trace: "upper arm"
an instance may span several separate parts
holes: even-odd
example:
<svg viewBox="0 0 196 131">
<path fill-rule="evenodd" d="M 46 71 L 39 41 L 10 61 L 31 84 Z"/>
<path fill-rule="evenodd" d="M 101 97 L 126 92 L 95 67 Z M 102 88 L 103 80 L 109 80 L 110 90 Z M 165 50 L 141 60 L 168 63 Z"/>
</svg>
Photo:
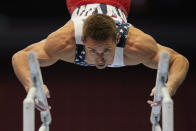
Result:
<svg viewBox="0 0 196 131">
<path fill-rule="evenodd" d="M 127 37 L 129 38 L 128 42 L 132 44 L 129 45 L 131 45 L 129 49 L 130 49 L 130 52 L 140 61 L 137 63 L 141 63 L 148 67 L 155 69 L 157 69 L 159 60 L 160 53 L 165 50 L 169 52 L 170 56 L 170 64 L 174 60 L 176 56 L 181 55 L 172 49 L 161 45 L 157 43 L 153 37 L 149 35 L 134 27 L 131 29 L 131 33 L 128 34 L 131 35 Z"/>
</svg>

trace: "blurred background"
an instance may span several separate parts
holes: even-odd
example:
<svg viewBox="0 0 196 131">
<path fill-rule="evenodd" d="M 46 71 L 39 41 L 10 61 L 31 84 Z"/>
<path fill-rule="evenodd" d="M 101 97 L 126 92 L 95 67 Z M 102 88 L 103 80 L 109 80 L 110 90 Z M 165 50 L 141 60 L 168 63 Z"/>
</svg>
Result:
<svg viewBox="0 0 196 131">
<path fill-rule="evenodd" d="M 45 83 L 51 91 L 51 98 L 49 102 L 52 107 L 51 111 L 53 120 L 51 126 L 51 131 L 128 131 L 132 130 L 139 131 L 151 131 L 150 117 L 151 107 L 145 102 L 152 97 L 148 96 L 155 84 L 156 71 L 143 66 L 143 65 L 115 69 L 109 68 L 102 70 L 98 70 L 93 67 L 86 68 L 60 61 L 55 64 L 46 68 L 42 68 L 42 72 Z M 70 19 L 65 0 L 51 1 L 41 0 L 43 1 L 35 0 L 31 1 L 0 1 L 0 47 L 1 69 L 0 78 L 1 82 L 0 91 L 0 131 L 17 131 L 22 130 L 22 100 L 26 97 L 26 93 L 22 86 L 14 74 L 11 64 L 11 58 L 14 53 L 33 43 L 40 41 L 62 26 Z M 174 99 L 175 131 L 196 131 L 196 123 L 194 119 L 196 116 L 196 92 L 195 83 L 196 71 L 194 58 L 196 57 L 195 45 L 196 26 L 195 9 L 194 5 L 191 1 L 173 0 L 132 0 L 128 22 L 154 37 L 158 43 L 170 47 L 188 58 L 190 63 L 190 68 L 187 77 L 173 98 Z M 36 112 L 36 131 L 41 123 L 38 110 Z"/>
</svg>

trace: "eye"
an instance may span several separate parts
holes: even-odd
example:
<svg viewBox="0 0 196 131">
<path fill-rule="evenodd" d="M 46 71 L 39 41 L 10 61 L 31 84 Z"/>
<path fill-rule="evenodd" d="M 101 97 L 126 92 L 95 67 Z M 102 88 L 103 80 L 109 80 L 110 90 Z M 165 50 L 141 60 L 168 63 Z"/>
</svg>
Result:
<svg viewBox="0 0 196 131">
<path fill-rule="evenodd" d="M 104 52 L 105 53 L 109 52 L 111 50 L 109 49 L 105 49 Z"/>
<path fill-rule="evenodd" d="M 90 49 L 90 52 L 94 54 L 97 52 L 93 49 Z"/>
</svg>

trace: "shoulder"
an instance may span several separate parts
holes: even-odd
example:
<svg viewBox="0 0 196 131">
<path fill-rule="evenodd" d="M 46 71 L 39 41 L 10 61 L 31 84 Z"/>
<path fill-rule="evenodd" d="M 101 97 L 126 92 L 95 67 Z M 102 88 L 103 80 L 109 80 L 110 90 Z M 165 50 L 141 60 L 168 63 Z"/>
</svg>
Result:
<svg viewBox="0 0 196 131">
<path fill-rule="evenodd" d="M 46 39 L 46 43 L 44 48 L 46 52 L 47 52 L 49 56 L 56 58 L 60 58 L 61 59 L 66 57 L 70 57 L 74 56 L 74 52 L 76 47 L 75 43 L 74 26 L 72 21 L 69 21 L 63 26 L 54 32 L 49 35 Z"/>
<path fill-rule="evenodd" d="M 153 37 L 134 27 L 132 25 L 129 30 L 129 31 L 126 42 L 125 47 L 125 55 L 129 58 L 133 58 L 139 62 L 137 63 L 142 63 L 144 61 L 149 60 L 156 56 L 157 53 L 159 48 L 157 43 Z"/>
<path fill-rule="evenodd" d="M 157 43 L 153 37 L 145 33 L 141 30 L 133 26 L 132 25 L 129 29 L 129 30 L 126 42 L 125 47 L 129 49 L 135 48 L 136 49 L 150 47 L 155 46 L 153 47 L 157 47 Z"/>
<path fill-rule="evenodd" d="M 60 52 L 70 52 L 70 51 L 75 49 L 75 39 L 74 26 L 72 21 L 71 20 L 68 22 L 63 26 L 54 32 L 49 35 L 46 39 L 46 42 L 45 49 L 51 56 L 55 55 L 59 55 Z"/>
<path fill-rule="evenodd" d="M 67 22 L 64 26 L 63 26 L 54 32 L 50 34 L 47 38 L 47 41 L 50 42 L 56 42 L 60 43 L 59 42 L 61 43 L 74 39 L 75 35 L 74 34 L 74 26 L 72 21 Z"/>
</svg>

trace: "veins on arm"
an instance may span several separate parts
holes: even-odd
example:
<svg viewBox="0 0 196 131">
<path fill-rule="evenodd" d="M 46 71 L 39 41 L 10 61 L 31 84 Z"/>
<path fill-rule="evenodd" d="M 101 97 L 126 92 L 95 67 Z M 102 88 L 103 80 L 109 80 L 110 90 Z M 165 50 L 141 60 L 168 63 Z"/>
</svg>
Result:
<svg viewBox="0 0 196 131">
<path fill-rule="evenodd" d="M 133 27 L 130 32 L 128 38 L 127 49 L 128 54 L 134 58 L 134 61 L 136 61 L 136 63 L 141 64 L 141 63 L 148 67 L 155 69 L 157 68 L 158 58 L 157 56 L 159 55 L 159 46 L 155 40 L 149 35 L 136 28 Z"/>
</svg>

